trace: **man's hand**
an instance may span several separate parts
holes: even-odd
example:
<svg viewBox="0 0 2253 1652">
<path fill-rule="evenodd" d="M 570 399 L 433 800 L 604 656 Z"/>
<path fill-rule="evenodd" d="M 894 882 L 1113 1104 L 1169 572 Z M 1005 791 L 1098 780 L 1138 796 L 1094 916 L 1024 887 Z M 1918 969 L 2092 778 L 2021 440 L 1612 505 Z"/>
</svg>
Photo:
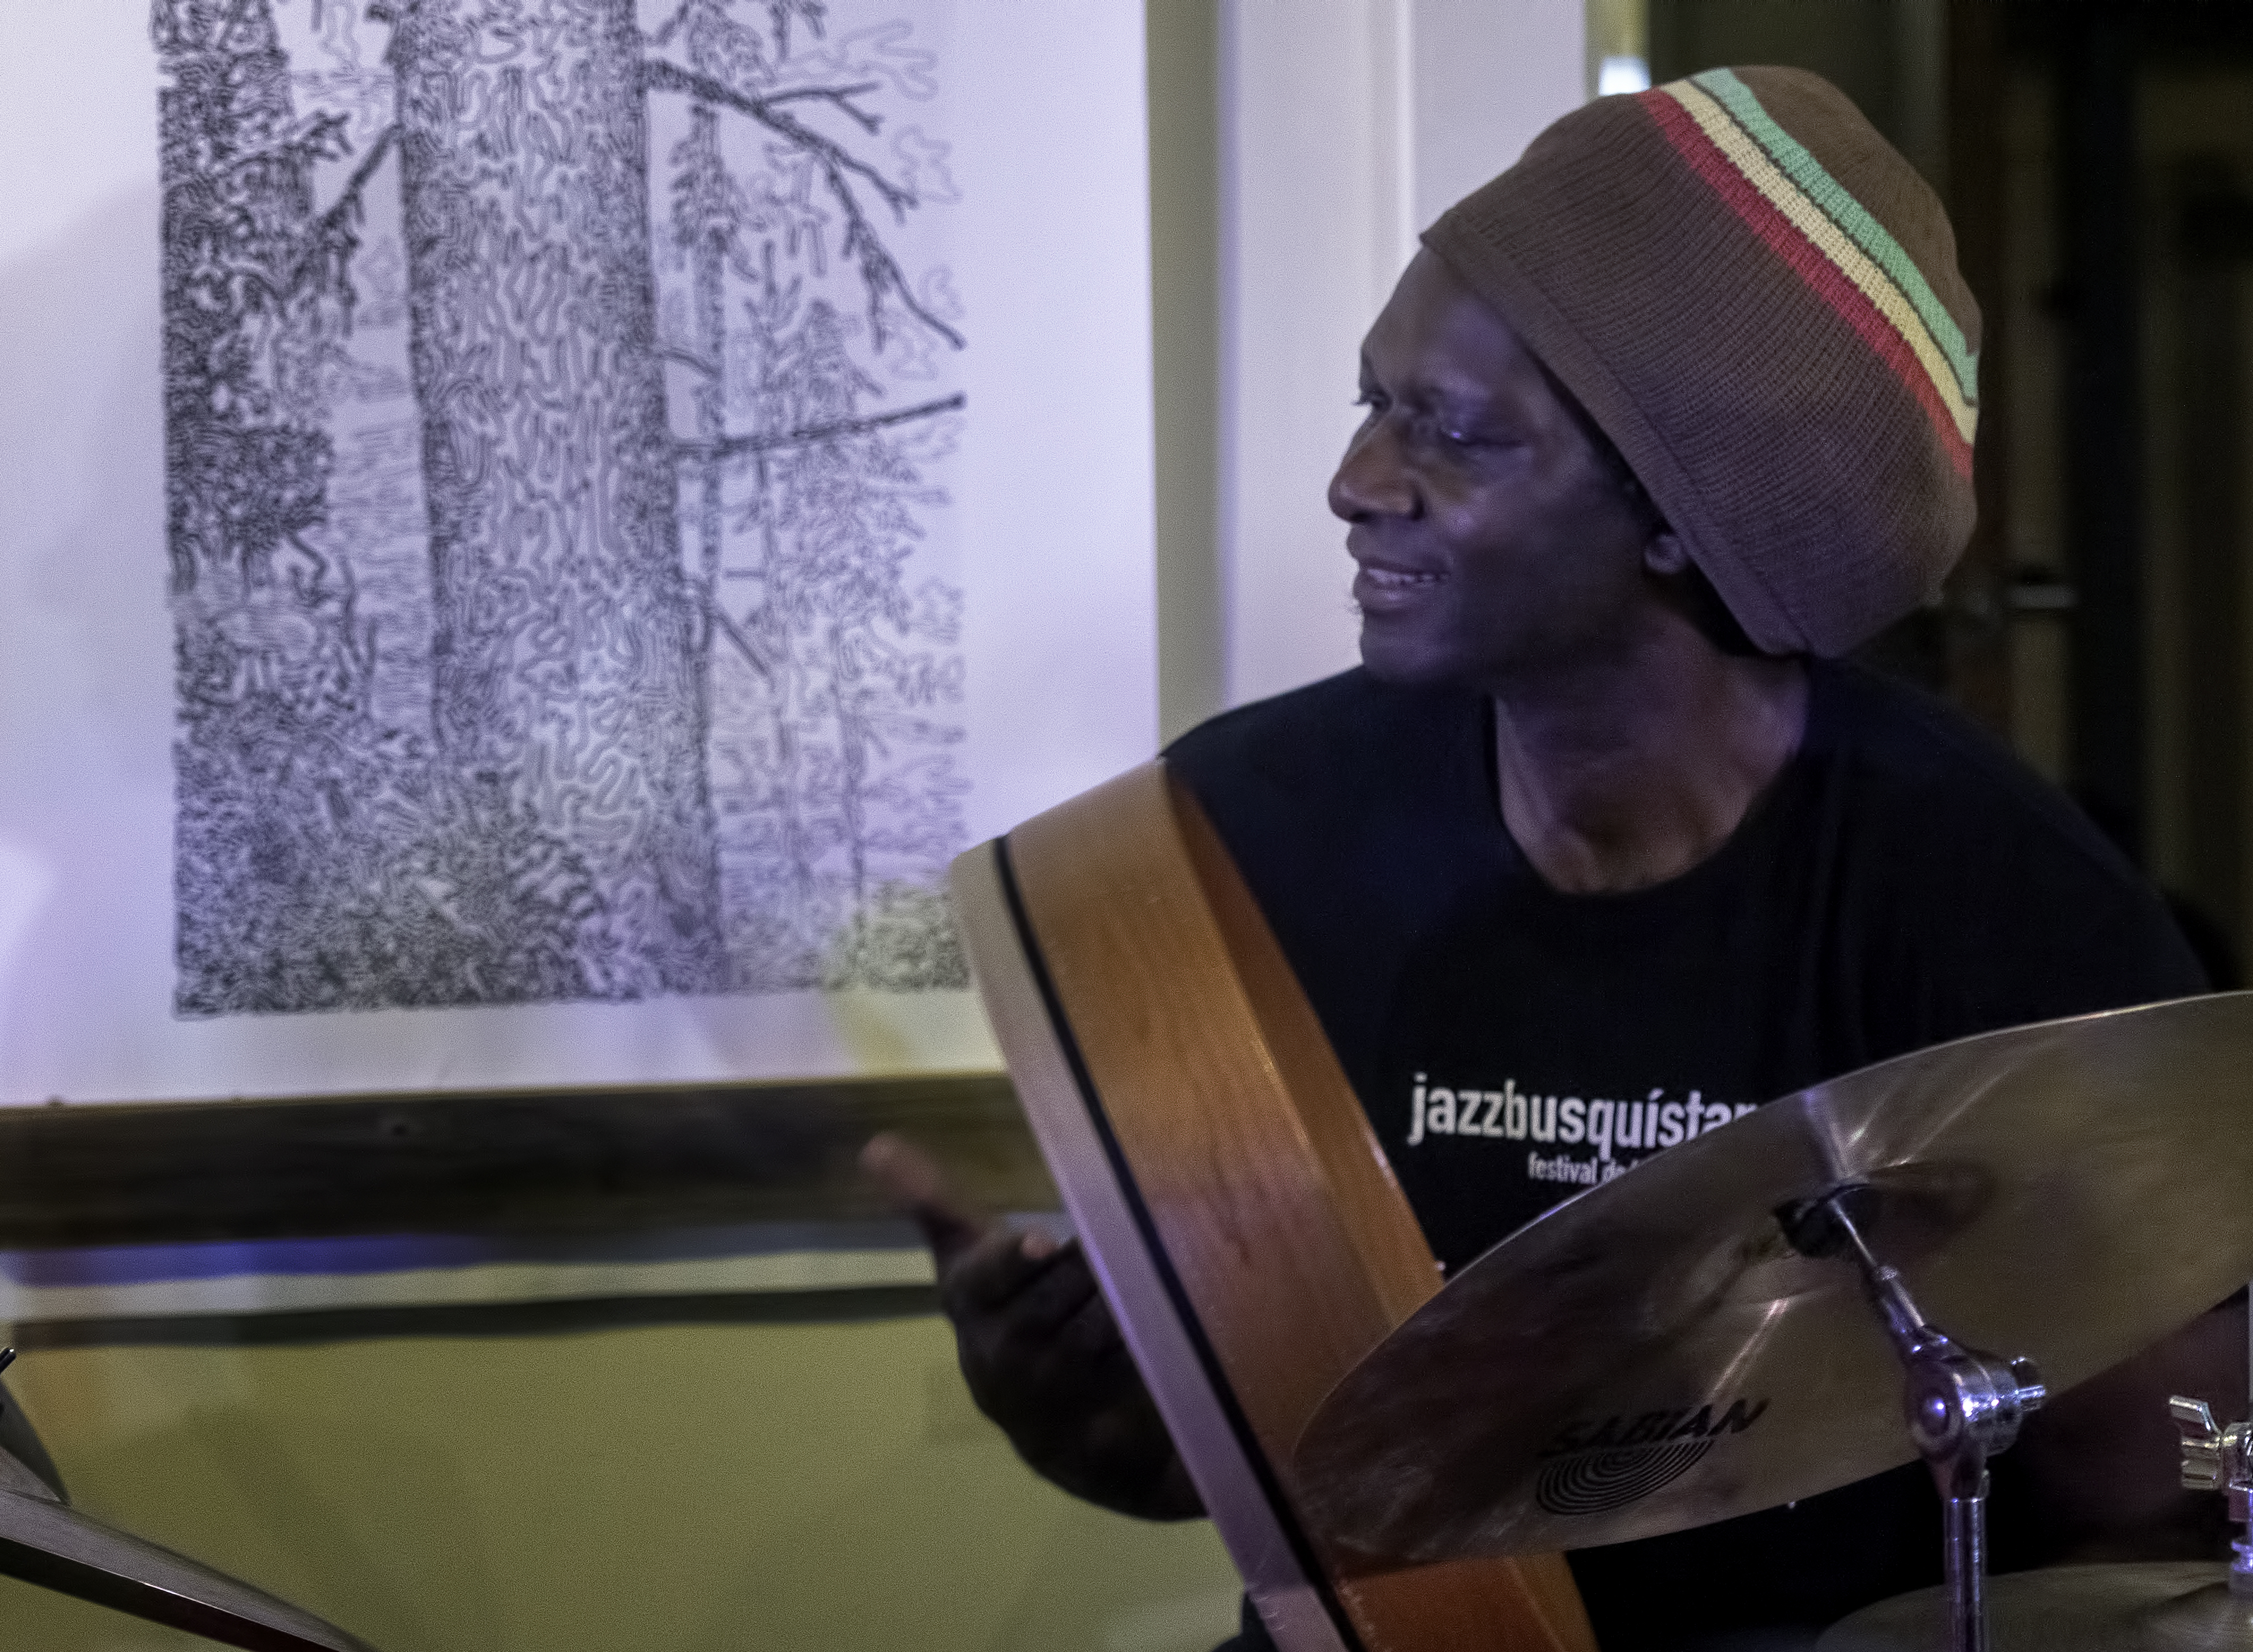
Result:
<svg viewBox="0 0 2253 1652">
<path fill-rule="evenodd" d="M 1070 1492 L 1115 1511 L 1153 1519 L 1193 1518 L 1203 1510 L 1077 1242 L 1060 1244 L 1043 1233 L 1013 1233 L 972 1216 L 953 1199 L 936 1163 L 901 1138 L 887 1133 L 875 1137 L 861 1153 L 862 1168 L 923 1230 L 935 1258 L 942 1307 L 954 1327 L 962 1372 L 979 1409 L 1001 1427 L 1031 1467 Z"/>
</svg>

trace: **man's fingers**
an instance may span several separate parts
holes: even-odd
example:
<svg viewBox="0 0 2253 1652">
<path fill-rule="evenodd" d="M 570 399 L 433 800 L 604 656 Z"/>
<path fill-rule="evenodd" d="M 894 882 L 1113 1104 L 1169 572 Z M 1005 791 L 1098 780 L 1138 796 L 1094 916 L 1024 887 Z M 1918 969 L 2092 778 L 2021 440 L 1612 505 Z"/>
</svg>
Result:
<svg viewBox="0 0 2253 1652">
<path fill-rule="evenodd" d="M 941 1267 L 941 1287 L 950 1312 L 983 1313 L 1008 1305 L 1012 1315 L 1031 1325 L 1050 1321 L 1077 1303 L 1082 1288 L 1071 1277 L 1075 1271 L 1085 1278 L 1085 1289 L 1092 1290 L 1092 1280 L 1075 1245 L 1061 1251 L 1044 1234 L 1015 1233 L 996 1228 L 988 1231 Z M 1047 1306 L 1060 1295 L 1059 1307 Z"/>
<path fill-rule="evenodd" d="M 1076 1243 L 1036 1255 L 1020 1243 L 1017 1261 L 1009 1265 L 1006 1271 L 1016 1276 L 1007 1283 L 1008 1314 L 1022 1334 L 1033 1334 L 1045 1341 L 1053 1337 L 1092 1300 L 1101 1301 L 1091 1267 Z"/>
<path fill-rule="evenodd" d="M 1105 1300 L 1090 1278 L 1088 1293 L 1059 1325 L 1056 1334 L 1058 1343 L 1090 1363 L 1126 1356 L 1126 1344 Z"/>
<path fill-rule="evenodd" d="M 941 1271 L 988 1235 L 988 1224 L 970 1212 L 956 1197 L 934 1159 L 901 1137 L 889 1131 L 876 1135 L 862 1148 L 859 1161 L 863 1172 L 882 1188 L 892 1203 L 922 1227 Z"/>
</svg>

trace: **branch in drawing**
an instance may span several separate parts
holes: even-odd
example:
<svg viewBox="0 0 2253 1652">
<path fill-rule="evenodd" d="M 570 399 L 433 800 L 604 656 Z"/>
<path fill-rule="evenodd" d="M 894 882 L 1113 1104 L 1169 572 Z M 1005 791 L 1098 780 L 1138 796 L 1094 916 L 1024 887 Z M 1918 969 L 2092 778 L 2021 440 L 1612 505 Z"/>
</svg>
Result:
<svg viewBox="0 0 2253 1652">
<path fill-rule="evenodd" d="M 878 122 L 850 108 L 851 88 L 806 88 L 770 98 L 750 97 L 711 78 L 659 60 L 646 66 L 647 83 L 653 88 L 686 93 L 700 100 L 741 112 L 778 134 L 818 163 L 848 225 L 841 255 L 859 261 L 867 289 L 870 324 L 880 348 L 886 333 L 882 305 L 887 293 L 916 319 L 959 349 L 966 343 L 961 335 L 918 301 L 861 207 L 850 178 L 861 178 L 901 218 L 917 203 L 913 194 L 782 110 L 781 104 L 794 98 L 820 96 L 838 102 L 873 133 Z"/>
<path fill-rule="evenodd" d="M 705 460 L 734 458 L 750 454 L 778 452 L 790 448 L 819 445 L 960 410 L 966 407 L 966 396 L 959 393 L 885 414 L 837 421 L 798 430 L 729 437 L 709 443 L 686 443 L 676 445 L 683 459 Z"/>
</svg>

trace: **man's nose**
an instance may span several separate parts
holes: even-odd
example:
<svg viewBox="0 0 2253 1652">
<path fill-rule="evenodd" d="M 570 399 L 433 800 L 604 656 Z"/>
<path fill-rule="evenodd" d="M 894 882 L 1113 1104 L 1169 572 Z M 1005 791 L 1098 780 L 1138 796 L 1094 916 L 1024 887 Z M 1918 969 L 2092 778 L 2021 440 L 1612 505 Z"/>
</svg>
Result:
<svg viewBox="0 0 2253 1652">
<path fill-rule="evenodd" d="M 1327 503 L 1335 515 L 1350 523 L 1374 516 L 1413 516 L 1416 505 L 1416 492 L 1387 420 L 1375 419 L 1355 434 L 1329 484 Z"/>
</svg>

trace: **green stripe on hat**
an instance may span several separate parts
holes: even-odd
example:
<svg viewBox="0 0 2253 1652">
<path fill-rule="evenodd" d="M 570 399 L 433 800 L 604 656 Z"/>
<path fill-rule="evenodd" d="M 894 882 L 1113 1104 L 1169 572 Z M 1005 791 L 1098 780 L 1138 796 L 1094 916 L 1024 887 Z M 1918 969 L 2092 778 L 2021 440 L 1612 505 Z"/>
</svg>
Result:
<svg viewBox="0 0 2253 1652">
<path fill-rule="evenodd" d="M 1691 80 L 1718 100 L 1795 185 L 1808 195 L 1900 288 L 1939 346 L 1967 401 L 1977 402 L 1977 356 L 1968 346 L 1959 326 L 1932 291 L 1920 269 L 1889 234 L 1845 187 L 1838 184 L 1812 155 L 1775 121 L 1748 87 L 1730 70 L 1723 68 L 1700 73 Z"/>
</svg>

